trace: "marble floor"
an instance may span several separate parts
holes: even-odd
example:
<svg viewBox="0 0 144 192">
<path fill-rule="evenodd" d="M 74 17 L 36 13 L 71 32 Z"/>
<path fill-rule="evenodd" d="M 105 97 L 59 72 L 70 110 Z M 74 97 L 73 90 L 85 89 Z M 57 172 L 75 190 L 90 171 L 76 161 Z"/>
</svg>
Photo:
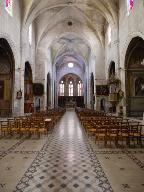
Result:
<svg viewBox="0 0 144 192">
<path fill-rule="evenodd" d="M 86 134 L 80 124 L 74 111 L 67 111 L 55 128 L 48 136 L 44 136 L 39 139 L 34 138 L 30 139 L 22 138 L 23 139 L 11 138 L 0 138 L 0 192 L 113 192 L 144 192 L 144 148 L 135 148 L 131 149 L 125 148 L 113 148 L 115 147 L 106 148 L 102 145 L 96 145 L 91 138 L 87 138 Z"/>
</svg>

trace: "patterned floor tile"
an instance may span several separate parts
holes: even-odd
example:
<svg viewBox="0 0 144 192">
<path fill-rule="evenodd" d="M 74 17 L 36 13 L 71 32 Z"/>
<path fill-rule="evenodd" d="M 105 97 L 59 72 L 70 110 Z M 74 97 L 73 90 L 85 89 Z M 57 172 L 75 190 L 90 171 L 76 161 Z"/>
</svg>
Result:
<svg viewBox="0 0 144 192">
<path fill-rule="evenodd" d="M 92 138 L 88 138 L 80 124 L 74 112 L 72 111 L 67 111 L 65 115 L 49 135 L 40 139 L 26 139 L 24 138 L 16 140 L 0 139 L 0 170 L 3 174 L 0 175 L 0 192 L 113 192 L 144 192 L 144 184 L 143 180 L 144 176 L 144 148 L 127 149 L 126 147 L 120 148 L 116 148 L 113 146 L 105 148 L 102 144 L 98 145 L 94 143 Z"/>
<path fill-rule="evenodd" d="M 45 147 L 43 156 L 37 155 L 37 156 L 33 163 L 26 172 L 21 180 L 16 187 L 16 191 L 29 191 L 36 190 L 37 188 L 43 191 L 56 192 L 64 190 L 68 192 L 73 191 L 71 192 L 84 191 L 103 191 L 107 190 L 112 191 L 112 189 L 104 173 L 100 164 L 97 159 L 93 155 L 93 153 L 90 148 L 89 143 L 80 126 L 79 122 L 74 120 L 76 117 L 74 113 L 70 113 L 73 115 L 73 118 L 67 113 L 60 123 L 59 127 L 57 127 L 53 133 L 53 138 L 50 143 L 48 142 Z M 70 123 L 67 127 L 65 124 L 66 119 Z M 30 178 L 26 175 L 32 173 L 32 177 Z M 28 181 L 29 182 L 24 182 L 24 178 L 28 178 Z M 38 165 L 35 165 L 37 161 Z"/>
</svg>

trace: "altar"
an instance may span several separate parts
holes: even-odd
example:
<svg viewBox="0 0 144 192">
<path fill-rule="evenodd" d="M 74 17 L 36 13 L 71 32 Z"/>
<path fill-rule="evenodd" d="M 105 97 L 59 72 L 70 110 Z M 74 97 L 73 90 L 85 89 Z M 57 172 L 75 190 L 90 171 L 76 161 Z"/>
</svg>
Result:
<svg viewBox="0 0 144 192">
<path fill-rule="evenodd" d="M 58 99 L 58 106 L 61 107 L 68 108 L 83 107 L 84 105 L 84 97 L 82 96 L 59 96 Z"/>
<path fill-rule="evenodd" d="M 76 106 L 76 102 L 72 100 L 68 101 L 66 101 L 65 106 L 67 108 L 75 108 Z"/>
</svg>

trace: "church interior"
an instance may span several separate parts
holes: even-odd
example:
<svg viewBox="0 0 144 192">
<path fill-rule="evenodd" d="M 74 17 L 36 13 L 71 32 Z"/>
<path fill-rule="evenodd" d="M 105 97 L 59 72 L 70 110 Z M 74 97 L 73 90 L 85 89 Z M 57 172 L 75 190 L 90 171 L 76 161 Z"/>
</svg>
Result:
<svg viewBox="0 0 144 192">
<path fill-rule="evenodd" d="M 144 0 L 0 0 L 0 7 L 0 192 L 144 192 L 144 187 L 144 22 L 143 18 L 144 8 Z"/>
</svg>

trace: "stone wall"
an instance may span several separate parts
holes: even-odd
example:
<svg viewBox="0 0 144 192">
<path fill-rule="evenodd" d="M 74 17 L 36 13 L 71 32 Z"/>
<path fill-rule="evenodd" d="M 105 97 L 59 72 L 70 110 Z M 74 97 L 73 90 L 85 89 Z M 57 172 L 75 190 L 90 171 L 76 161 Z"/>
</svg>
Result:
<svg viewBox="0 0 144 192">
<path fill-rule="evenodd" d="M 16 0 L 13 6 L 13 14 L 11 17 L 5 9 L 4 1 L 0 1 L 0 9 L 1 7 L 0 16 L 0 38 L 5 38 L 9 44 L 12 50 L 14 56 L 15 64 L 14 69 L 15 67 L 15 78 L 13 96 L 12 94 L 13 100 L 12 104 L 13 110 L 13 115 L 17 115 L 20 113 L 20 109 L 21 101 L 16 99 L 16 92 L 21 88 L 20 73 L 21 73 L 19 69 L 20 69 L 20 63 L 21 59 L 20 50 L 20 40 L 21 22 L 21 13 L 20 8 L 21 6 L 19 0 Z"/>
</svg>

